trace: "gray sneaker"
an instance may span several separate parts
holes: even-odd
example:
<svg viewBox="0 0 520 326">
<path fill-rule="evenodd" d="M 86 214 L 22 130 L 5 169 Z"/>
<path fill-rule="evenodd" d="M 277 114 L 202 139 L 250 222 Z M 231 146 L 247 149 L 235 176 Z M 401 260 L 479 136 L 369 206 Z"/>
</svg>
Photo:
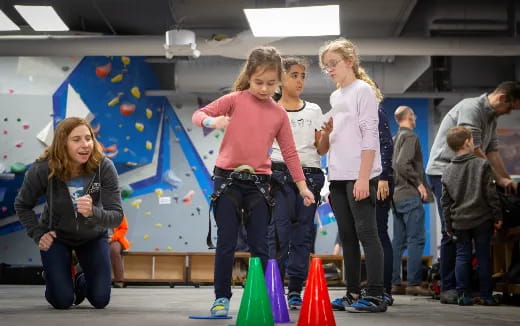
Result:
<svg viewBox="0 0 520 326">
<path fill-rule="evenodd" d="M 450 289 L 452 290 L 449 290 L 441 292 L 440 297 L 440 302 L 443 304 L 457 304 L 458 302 L 458 294 L 456 290 L 454 289 Z"/>
</svg>

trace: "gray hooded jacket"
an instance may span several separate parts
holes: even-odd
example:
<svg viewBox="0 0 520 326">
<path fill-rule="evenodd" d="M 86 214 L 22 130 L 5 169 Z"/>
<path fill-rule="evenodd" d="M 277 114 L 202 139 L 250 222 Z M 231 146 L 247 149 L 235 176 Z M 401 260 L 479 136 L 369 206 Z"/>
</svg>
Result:
<svg viewBox="0 0 520 326">
<path fill-rule="evenodd" d="M 50 171 L 47 160 L 36 161 L 26 173 L 22 186 L 16 198 L 14 206 L 20 221 L 26 229 L 28 234 L 37 244 L 44 233 L 55 231 L 57 236 L 57 240 L 71 246 L 77 246 L 95 238 L 106 235 L 107 229 L 116 227 L 121 223 L 123 216 L 117 172 L 111 160 L 104 158 L 100 164 L 99 169 L 93 174 L 86 176 L 85 191 L 89 193 L 93 201 L 93 207 L 92 216 L 87 217 L 75 212 L 67 184 L 55 176 L 50 179 L 48 177 Z M 33 209 L 37 204 L 39 199 L 45 195 L 46 201 L 39 221 Z"/>
<path fill-rule="evenodd" d="M 453 232 L 453 230 L 468 230 L 476 227 L 488 220 L 494 220 L 495 222 L 502 219 L 502 213 L 498 196 L 490 164 L 487 160 L 478 157 L 471 153 L 454 157 L 451 162 L 446 168 L 442 177 L 443 192 L 441 201 L 445 219 L 447 232 Z"/>
</svg>

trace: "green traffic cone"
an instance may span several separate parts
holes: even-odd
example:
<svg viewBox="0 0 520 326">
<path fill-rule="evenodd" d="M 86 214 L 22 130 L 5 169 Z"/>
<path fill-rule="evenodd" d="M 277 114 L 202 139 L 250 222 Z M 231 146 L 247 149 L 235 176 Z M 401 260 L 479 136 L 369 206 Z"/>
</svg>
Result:
<svg viewBox="0 0 520 326">
<path fill-rule="evenodd" d="M 252 257 L 250 260 L 245 289 L 243 295 L 237 318 L 236 326 L 274 326 L 273 316 L 265 281 L 261 261 L 259 257 Z"/>
</svg>

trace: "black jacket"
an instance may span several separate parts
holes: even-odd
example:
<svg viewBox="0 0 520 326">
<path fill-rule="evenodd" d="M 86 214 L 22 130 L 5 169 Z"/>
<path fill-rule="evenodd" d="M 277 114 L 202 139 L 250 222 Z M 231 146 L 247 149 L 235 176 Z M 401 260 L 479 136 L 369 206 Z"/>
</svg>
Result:
<svg viewBox="0 0 520 326">
<path fill-rule="evenodd" d="M 50 231 L 55 231 L 59 241 L 71 246 L 77 246 L 105 234 L 107 229 L 116 227 L 121 223 L 123 216 L 117 172 L 111 160 L 104 158 L 101 163 L 99 169 L 93 174 L 86 176 L 86 183 L 83 189 L 89 189 L 93 202 L 93 211 L 91 217 L 85 217 L 75 212 L 67 184 L 55 176 L 49 179 L 49 169 L 47 160 L 35 162 L 27 172 L 14 204 L 16 212 L 21 222 L 27 230 L 27 234 L 38 243 L 42 235 Z M 34 208 L 40 198 L 45 195 L 46 200 L 40 220 L 37 220 Z"/>
<path fill-rule="evenodd" d="M 497 221 L 502 219 L 502 213 L 500 203 L 494 182 L 491 166 L 487 160 L 478 157 L 472 153 L 455 156 L 445 170 L 442 177 L 443 192 L 441 201 L 444 214 L 446 229 L 447 232 L 453 232 L 453 230 L 468 230 L 476 227 L 488 220 L 492 220 Z"/>
<path fill-rule="evenodd" d="M 392 181 L 393 179 L 392 159 L 393 151 L 393 145 L 394 147 L 392 136 L 390 130 L 388 119 L 385 111 L 382 105 L 380 105 L 378 110 L 379 120 L 379 124 L 378 128 L 379 130 L 380 150 L 382 167 L 382 172 L 378 179 Z"/>
</svg>

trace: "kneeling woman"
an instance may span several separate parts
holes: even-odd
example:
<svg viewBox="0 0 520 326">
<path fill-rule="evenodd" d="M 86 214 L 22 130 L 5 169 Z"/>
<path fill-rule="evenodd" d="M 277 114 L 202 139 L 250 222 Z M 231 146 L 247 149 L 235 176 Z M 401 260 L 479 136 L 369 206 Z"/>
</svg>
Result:
<svg viewBox="0 0 520 326">
<path fill-rule="evenodd" d="M 40 249 L 46 284 L 45 298 L 55 309 L 67 309 L 73 304 L 79 304 L 86 297 L 95 308 L 103 308 L 109 303 L 111 290 L 111 273 L 110 256 L 107 229 L 120 225 L 123 215 L 116 169 L 111 161 L 103 156 L 100 145 L 95 138 L 91 127 L 85 119 L 72 117 L 59 122 L 52 143 L 28 170 L 15 202 L 15 208 L 21 222 Z M 71 277 L 71 254 L 74 249 L 83 271 Z M 34 208 L 42 196 L 46 196 L 44 207 L 40 220 L 36 218 Z"/>
</svg>

